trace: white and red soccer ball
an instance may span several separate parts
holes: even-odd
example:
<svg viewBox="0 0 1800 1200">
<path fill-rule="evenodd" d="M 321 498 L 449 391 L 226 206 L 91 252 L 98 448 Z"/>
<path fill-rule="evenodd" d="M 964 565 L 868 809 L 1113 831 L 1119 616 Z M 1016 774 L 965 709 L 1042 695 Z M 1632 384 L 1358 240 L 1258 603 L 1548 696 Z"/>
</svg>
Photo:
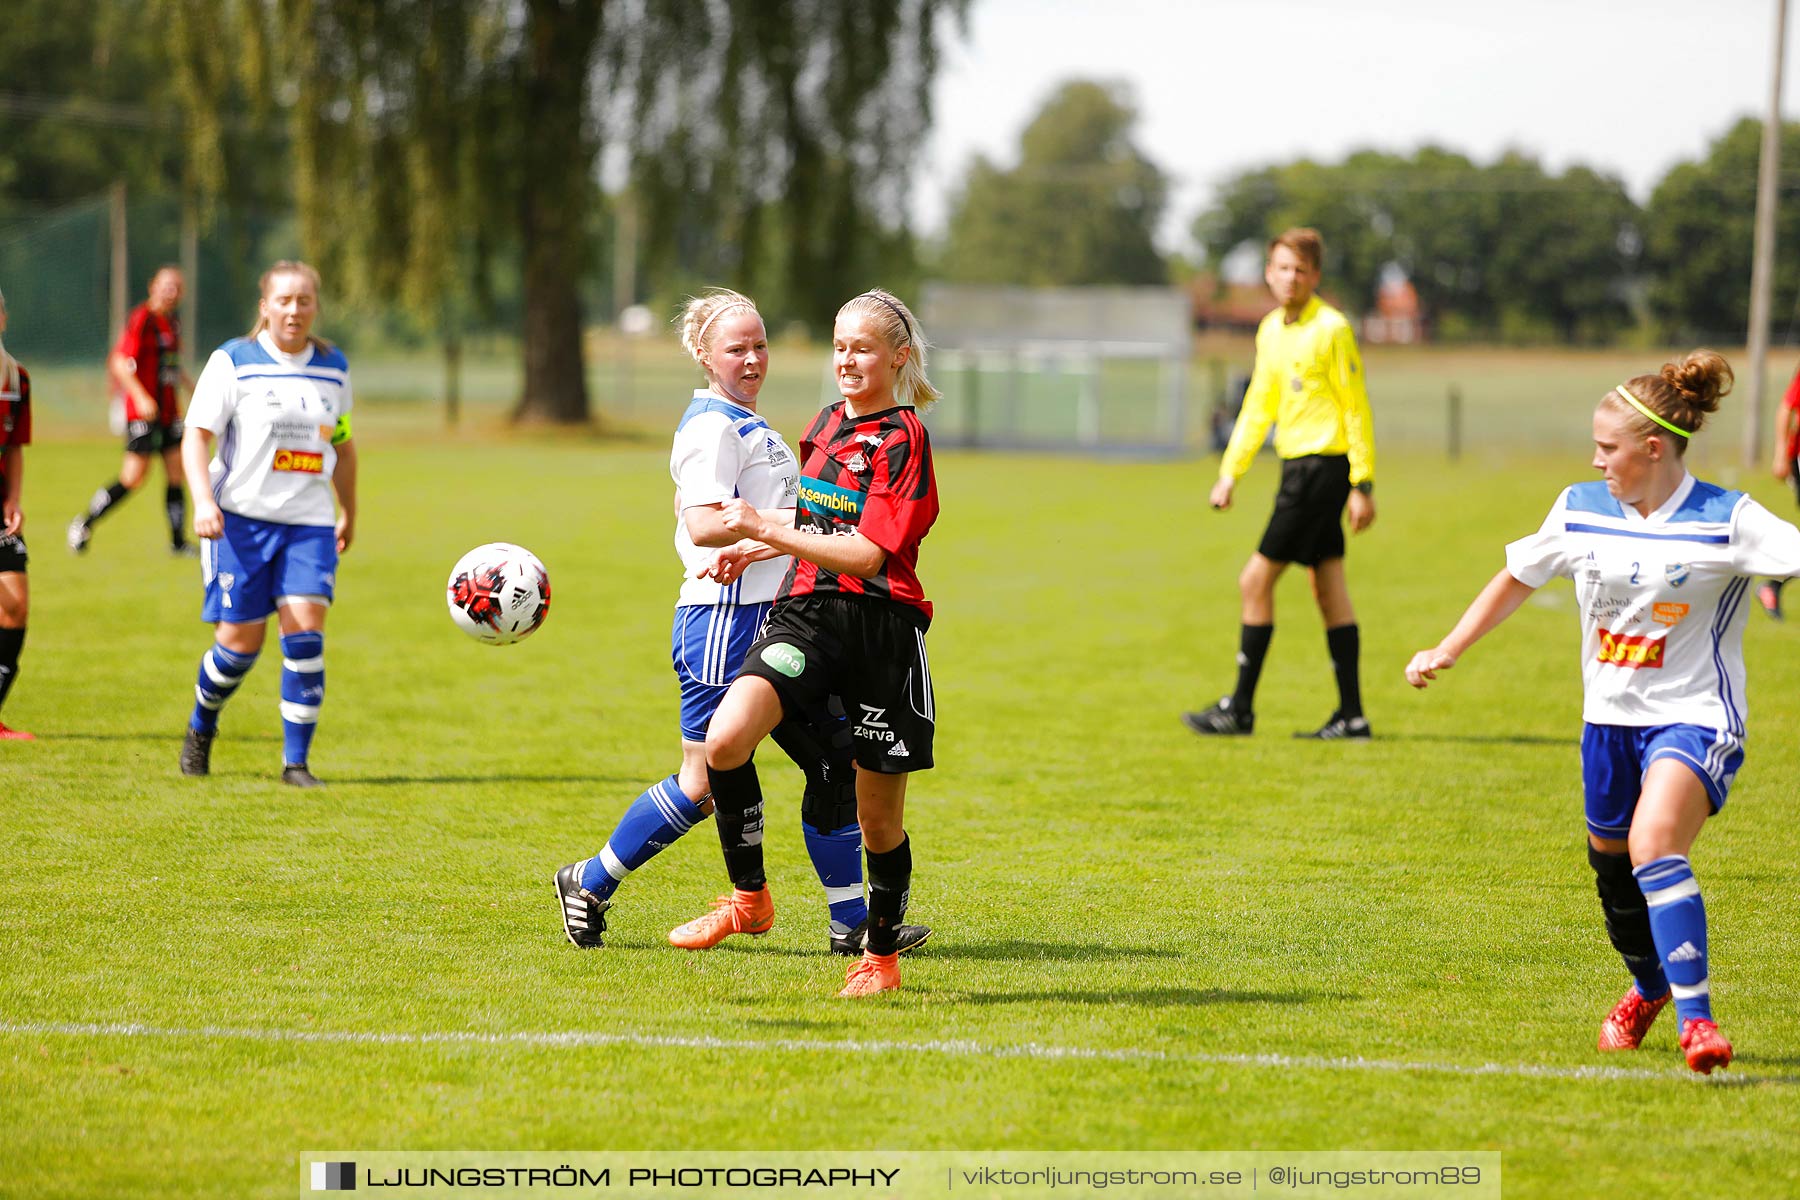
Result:
<svg viewBox="0 0 1800 1200">
<path fill-rule="evenodd" d="M 488 543 L 469 551 L 453 566 L 447 585 L 446 597 L 451 618 L 459 628 L 472 637 L 489 645 L 508 645 L 521 640 L 540 628 L 550 608 L 551 591 L 547 571 L 542 561 L 526 549 L 510 543 Z"/>
</svg>

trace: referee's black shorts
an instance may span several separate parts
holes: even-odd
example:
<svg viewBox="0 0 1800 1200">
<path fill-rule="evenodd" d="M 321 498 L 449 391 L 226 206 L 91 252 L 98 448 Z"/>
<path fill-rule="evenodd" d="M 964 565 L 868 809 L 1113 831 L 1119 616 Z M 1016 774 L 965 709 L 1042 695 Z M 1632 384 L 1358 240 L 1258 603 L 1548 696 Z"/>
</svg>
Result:
<svg viewBox="0 0 1800 1200">
<path fill-rule="evenodd" d="M 1344 557 L 1346 547 L 1341 517 L 1351 489 L 1347 455 L 1306 455 L 1283 461 L 1279 488 L 1271 518 L 1257 551 L 1265 558 L 1282 563 L 1296 562 L 1312 568 L 1324 560 Z"/>
<path fill-rule="evenodd" d="M 936 705 L 923 641 L 927 617 L 908 606 L 882 598 L 816 594 L 777 600 L 757 641 L 750 647 L 739 673 L 766 679 L 778 693 L 787 717 L 822 710 L 833 695 L 839 696 L 851 727 L 853 756 L 860 768 L 886 774 L 907 773 L 932 768 Z"/>
</svg>

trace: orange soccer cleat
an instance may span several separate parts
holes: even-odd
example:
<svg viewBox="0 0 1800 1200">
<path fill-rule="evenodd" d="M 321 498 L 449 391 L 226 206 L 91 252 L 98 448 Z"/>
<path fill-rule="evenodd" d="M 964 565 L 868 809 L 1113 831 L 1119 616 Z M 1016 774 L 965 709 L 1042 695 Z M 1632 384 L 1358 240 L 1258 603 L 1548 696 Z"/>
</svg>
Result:
<svg viewBox="0 0 1800 1200">
<path fill-rule="evenodd" d="M 1602 1024 L 1598 1040 L 1598 1049 L 1602 1051 L 1634 1050 L 1639 1048 L 1643 1038 L 1662 1009 L 1668 1004 L 1670 996 L 1666 994 L 1655 1000 L 1646 1000 L 1634 983 L 1617 1003 Z"/>
<path fill-rule="evenodd" d="M 753 892 L 734 888 L 732 893 L 714 899 L 710 912 L 683 924 L 670 932 L 667 938 L 673 946 L 688 949 L 709 949 L 732 934 L 743 933 L 760 936 L 772 928 L 774 913 L 771 894 L 766 887 Z"/>
<path fill-rule="evenodd" d="M 1729 1066 L 1733 1053 L 1732 1046 L 1722 1035 L 1713 1021 L 1703 1018 L 1694 1018 L 1682 1022 L 1680 1042 L 1690 1069 L 1708 1075 L 1715 1069 Z"/>
<path fill-rule="evenodd" d="M 36 740 L 34 735 L 26 731 L 10 728 L 0 721 L 0 740 L 27 741 L 32 741 Z"/>
<path fill-rule="evenodd" d="M 863 956 L 848 969 L 845 987 L 837 994 L 841 998 L 856 998 L 874 995 L 884 991 L 898 989 L 901 985 L 897 953 L 881 955 L 865 950 Z"/>
</svg>

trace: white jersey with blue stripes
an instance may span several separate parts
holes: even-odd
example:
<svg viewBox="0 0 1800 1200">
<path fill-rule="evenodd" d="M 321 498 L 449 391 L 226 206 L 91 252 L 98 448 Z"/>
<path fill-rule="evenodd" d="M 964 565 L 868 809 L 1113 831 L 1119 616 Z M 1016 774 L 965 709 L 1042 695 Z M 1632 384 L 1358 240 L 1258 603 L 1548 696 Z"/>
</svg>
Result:
<svg viewBox="0 0 1800 1200">
<path fill-rule="evenodd" d="M 1685 476 L 1669 500 L 1646 517 L 1615 499 L 1601 481 L 1574 484 L 1562 492 L 1537 533 L 1507 545 L 1507 568 L 1514 577 L 1535 589 L 1555 577 L 1572 577 L 1581 614 L 1585 722 L 1639 727 L 1690 722 L 1743 737 L 1746 711 L 1742 642 L 1754 576 L 1789 577 L 1800 573 L 1800 531 L 1744 494 Z"/>
<path fill-rule="evenodd" d="M 670 470 L 677 489 L 675 546 L 684 568 L 684 580 L 677 606 L 768 602 L 774 599 L 792 560 L 785 555 L 750 565 L 738 580 L 728 587 L 692 576 L 709 559 L 714 551 L 694 545 L 679 514 L 688 507 L 720 503 L 736 497 L 759 509 L 794 509 L 796 502 L 799 472 L 797 460 L 781 436 L 754 411 L 700 388 L 682 417 L 672 443 Z"/>
<path fill-rule="evenodd" d="M 347 361 L 340 350 L 311 344 L 299 355 L 284 354 L 265 330 L 254 339 L 231 339 L 211 355 L 196 384 L 186 415 L 187 425 L 210 430 L 217 438 L 210 474 L 213 494 L 222 510 L 249 518 L 296 525 L 335 525 L 335 497 L 330 483 L 338 456 L 332 442 L 339 418 L 351 411 L 352 397 Z"/>
</svg>

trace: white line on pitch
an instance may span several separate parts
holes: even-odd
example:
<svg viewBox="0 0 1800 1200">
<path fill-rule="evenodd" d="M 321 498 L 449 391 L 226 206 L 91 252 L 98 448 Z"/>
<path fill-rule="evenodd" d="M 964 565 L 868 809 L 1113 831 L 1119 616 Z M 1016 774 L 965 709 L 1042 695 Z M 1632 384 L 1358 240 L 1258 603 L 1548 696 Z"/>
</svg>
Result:
<svg viewBox="0 0 1800 1200">
<path fill-rule="evenodd" d="M 0 1034 L 203 1040 L 234 1040 L 345 1045 L 474 1045 L 570 1048 L 618 1046 L 754 1052 L 900 1053 L 972 1058 L 1184 1063 L 1363 1072 L 1416 1072 L 1454 1075 L 1589 1080 L 1664 1080 L 1696 1078 L 1689 1072 L 1673 1069 L 1488 1063 L 1472 1064 L 1279 1054 L 1173 1053 L 1137 1048 L 1093 1048 L 1036 1044 L 992 1045 L 963 1040 L 893 1041 L 774 1039 L 744 1039 L 577 1031 L 490 1033 L 467 1031 L 422 1032 L 332 1031 L 214 1027 L 183 1028 L 128 1024 L 0 1021 Z M 1735 1083 L 1767 1082 L 1792 1083 L 1800 1080 L 1776 1076 L 1732 1079 Z"/>
</svg>

